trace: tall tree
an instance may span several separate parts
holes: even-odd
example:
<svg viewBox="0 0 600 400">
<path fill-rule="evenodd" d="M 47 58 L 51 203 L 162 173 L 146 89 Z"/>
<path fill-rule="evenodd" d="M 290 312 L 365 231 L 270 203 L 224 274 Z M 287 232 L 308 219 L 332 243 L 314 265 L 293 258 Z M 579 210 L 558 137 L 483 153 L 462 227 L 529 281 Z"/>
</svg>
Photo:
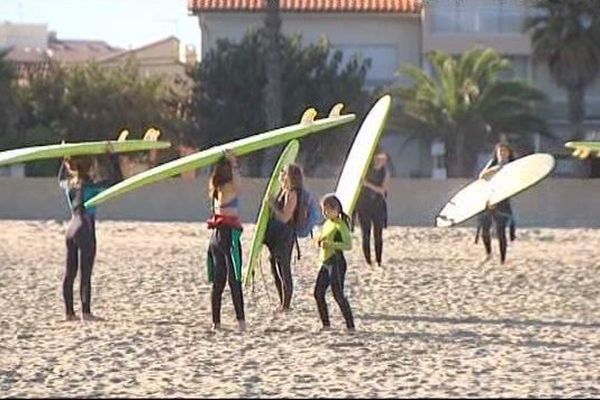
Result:
<svg viewBox="0 0 600 400">
<path fill-rule="evenodd" d="M 280 13 L 279 0 L 265 0 L 267 4 L 267 11 L 264 26 L 264 43 L 266 83 L 264 88 L 265 94 L 264 98 L 265 102 L 265 113 L 267 128 L 272 129 L 282 126 L 282 82 L 281 27 L 282 23 Z M 274 149 L 265 151 L 267 160 L 271 161 L 275 156 Z"/>
<path fill-rule="evenodd" d="M 196 140 L 201 146 L 206 147 L 230 141 L 267 129 L 264 97 L 265 93 L 263 89 L 267 81 L 261 47 L 261 32 L 254 30 L 247 33 L 239 43 L 221 40 L 206 54 L 194 75 L 195 80 L 192 110 L 197 127 Z M 286 79 L 282 83 L 282 89 L 286 95 L 282 100 L 282 125 L 297 123 L 305 108 L 315 107 L 323 117 L 336 102 L 345 102 L 347 109 L 360 115 L 369 107 L 370 96 L 363 88 L 370 61 L 352 57 L 345 63 L 341 52 L 332 53 L 326 39 L 304 47 L 300 36 L 282 37 L 282 71 Z M 347 141 L 341 134 L 345 130 L 342 128 L 333 133 L 303 139 L 301 149 L 304 166 L 309 172 L 322 161 L 335 162 L 345 154 L 345 148 L 350 146 L 352 138 L 348 135 Z M 253 159 L 249 174 L 258 175 L 262 172 L 259 160 Z"/>
<path fill-rule="evenodd" d="M 569 118 L 572 125 L 572 138 L 577 139 L 583 136 L 582 125 L 585 118 L 585 88 L 592 84 L 597 76 L 600 69 L 600 8 L 597 0 L 538 0 L 535 4 L 536 13 L 525 22 L 525 30 L 531 33 L 531 38 L 534 56 L 547 62 L 552 77 L 557 84 L 568 91 L 569 113 Z"/>
<path fill-rule="evenodd" d="M 280 13 L 279 0 L 265 0 L 267 3 L 267 11 L 265 21 L 264 39 L 266 83 L 265 88 L 265 111 L 267 128 L 271 129 L 281 126 L 282 120 L 282 68 L 281 45 L 281 27 L 282 23 Z"/>
<path fill-rule="evenodd" d="M 16 70 L 14 66 L 7 58 L 8 51 L 0 51 L 0 148 L 8 148 L 13 147 L 17 138 L 16 126 L 18 115 L 18 100 L 16 89 Z"/>
<path fill-rule="evenodd" d="M 64 140 L 73 142 L 94 140 L 115 139 L 121 130 L 126 129 L 131 132 L 131 138 L 139 138 L 149 127 L 154 127 L 162 131 L 161 138 L 168 140 L 176 139 L 185 122 L 175 108 L 179 106 L 173 97 L 178 95 L 164 84 L 162 77 L 143 77 L 139 72 L 136 62 L 130 61 L 123 65 L 114 67 L 104 67 L 95 63 L 83 64 L 70 68 L 54 65 L 47 74 L 34 77 L 29 84 L 19 90 L 22 101 L 22 110 L 19 127 L 22 133 L 18 145 L 29 145 L 47 143 L 54 143 Z"/>
<path fill-rule="evenodd" d="M 443 139 L 446 145 L 448 175 L 452 177 L 463 177 L 471 175 L 477 152 L 482 150 L 487 141 L 495 139 L 502 133 L 547 133 L 545 121 L 537 115 L 537 106 L 545 98 L 544 94 L 526 82 L 516 80 L 508 81 L 500 79 L 501 72 L 510 68 L 510 62 L 502 57 L 493 49 L 484 49 L 474 48 L 461 55 L 458 60 L 445 53 L 438 51 L 428 53 L 427 58 L 433 69 L 431 77 L 418 67 L 406 66 L 403 71 L 414 81 L 413 85 L 391 89 L 400 99 L 396 106 L 393 121 L 397 128 L 409 133 L 426 135 Z"/>
</svg>

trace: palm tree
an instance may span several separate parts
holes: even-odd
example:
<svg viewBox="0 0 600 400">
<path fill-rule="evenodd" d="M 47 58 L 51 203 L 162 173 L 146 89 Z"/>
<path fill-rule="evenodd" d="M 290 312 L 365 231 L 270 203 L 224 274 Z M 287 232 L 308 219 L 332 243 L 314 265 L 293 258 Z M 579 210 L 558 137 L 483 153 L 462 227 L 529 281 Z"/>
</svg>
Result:
<svg viewBox="0 0 600 400">
<path fill-rule="evenodd" d="M 267 129 L 273 129 L 281 126 L 283 109 L 282 104 L 282 72 L 281 49 L 281 24 L 279 0 L 265 0 L 267 3 L 267 12 L 265 20 L 264 39 L 265 69 L 267 81 L 264 90 L 264 96 L 265 102 L 264 106 Z M 267 162 L 275 158 L 274 149 L 266 153 Z"/>
<path fill-rule="evenodd" d="M 403 70 L 414 82 L 413 86 L 400 87 L 391 90 L 402 100 L 395 106 L 396 112 L 392 122 L 396 128 L 409 133 L 444 139 L 446 147 L 446 160 L 448 175 L 452 177 L 463 177 L 471 174 L 476 154 L 483 149 L 487 141 L 497 138 L 501 133 L 547 133 L 546 124 L 536 113 L 536 105 L 545 98 L 544 94 L 526 82 L 502 80 L 500 74 L 511 67 L 510 62 L 502 57 L 493 49 L 484 49 L 474 48 L 464 53 L 457 59 L 440 51 L 431 52 L 426 55 L 433 68 L 433 75 L 429 75 L 416 66 L 408 66 Z"/>
<path fill-rule="evenodd" d="M 557 84 L 568 91 L 569 111 L 569 118 L 573 128 L 573 139 L 582 138 L 582 123 L 585 118 L 584 100 L 586 87 L 592 84 L 597 75 L 600 68 L 600 10 L 598 2 L 593 0 L 538 0 L 535 4 L 535 8 L 538 12 L 527 20 L 525 24 L 525 30 L 531 33 L 531 38 L 534 56 L 547 62 L 552 77 Z"/>
</svg>

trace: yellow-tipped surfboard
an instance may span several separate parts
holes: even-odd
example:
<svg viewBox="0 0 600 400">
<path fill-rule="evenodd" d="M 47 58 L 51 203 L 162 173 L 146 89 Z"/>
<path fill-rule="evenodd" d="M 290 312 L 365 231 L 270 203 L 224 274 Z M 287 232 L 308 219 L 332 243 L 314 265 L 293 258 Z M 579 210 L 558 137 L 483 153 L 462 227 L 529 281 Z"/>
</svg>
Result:
<svg viewBox="0 0 600 400">
<path fill-rule="evenodd" d="M 310 108 L 305 111 L 299 123 L 250 136 L 224 144 L 215 146 L 203 151 L 186 156 L 143 172 L 127 179 L 109 188 L 86 202 L 85 207 L 94 206 L 138 188 L 158 182 L 181 173 L 214 164 L 222 157 L 225 150 L 230 150 L 235 156 L 242 156 L 266 148 L 287 142 L 308 135 L 350 123 L 355 119 L 355 114 L 349 114 L 341 115 L 342 105 L 335 105 L 331 110 L 328 118 L 316 119 L 316 110 Z"/>
<path fill-rule="evenodd" d="M 335 193 L 341 202 L 345 213 L 351 215 L 354 209 L 363 184 L 363 179 L 366 174 L 383 131 L 391 106 L 391 96 L 385 95 L 379 99 L 366 116 L 361 125 L 352 145 L 345 162 L 337 184 Z"/>
<path fill-rule="evenodd" d="M 591 155 L 595 155 L 596 157 L 600 157 L 600 141 L 573 141 L 565 143 L 565 147 L 569 148 L 573 150 L 572 155 L 581 159 L 586 159 Z"/>
<path fill-rule="evenodd" d="M 543 153 L 536 153 L 518 159 L 508 163 L 488 179 L 480 178 L 470 183 L 455 194 L 442 209 L 436 218 L 436 227 L 451 227 L 469 219 L 490 207 L 495 205 L 504 200 L 510 198 L 535 185 L 548 176 L 555 167 L 555 160 L 552 155 Z"/>
<path fill-rule="evenodd" d="M 52 158 L 70 157 L 84 155 L 91 155 L 104 154 L 110 152 L 119 153 L 160 149 L 165 149 L 171 146 L 170 142 L 157 140 L 160 132 L 153 128 L 149 128 L 142 140 L 126 140 L 129 133 L 127 130 L 122 131 L 117 140 L 97 141 L 73 143 L 64 143 L 52 145 L 36 146 L 28 147 L 0 152 L 0 166 Z"/>
<path fill-rule="evenodd" d="M 297 140 L 292 140 L 286 147 L 281 154 L 274 168 L 263 197 L 251 243 L 250 249 L 244 282 L 246 286 L 253 282 L 255 272 L 263 246 L 263 243 L 270 214 L 269 204 L 268 204 L 270 197 L 276 195 L 281 187 L 279 179 L 280 172 L 288 165 L 294 162 L 297 156 L 299 149 L 299 144 Z"/>
</svg>

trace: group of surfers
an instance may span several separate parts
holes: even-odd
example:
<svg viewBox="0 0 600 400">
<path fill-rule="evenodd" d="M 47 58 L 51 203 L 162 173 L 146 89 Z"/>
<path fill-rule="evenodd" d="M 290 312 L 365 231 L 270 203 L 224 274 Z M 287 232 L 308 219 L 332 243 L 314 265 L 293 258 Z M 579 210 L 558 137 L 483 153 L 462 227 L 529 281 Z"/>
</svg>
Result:
<svg viewBox="0 0 600 400">
<path fill-rule="evenodd" d="M 328 194 L 321 198 L 320 207 L 325 223 L 313 242 L 319 249 L 319 266 L 314 289 L 314 295 L 321 324 L 320 330 L 329 330 L 331 326 L 325 296 L 329 286 L 343 315 L 348 331 L 355 331 L 355 326 L 350 304 L 344 293 L 344 284 L 347 267 L 344 252 L 352 248 L 352 230 L 357 217 L 361 230 L 363 255 L 366 263 L 372 266 L 371 249 L 371 231 L 373 234 L 376 264 L 382 268 L 383 229 L 387 227 L 387 199 L 390 179 L 389 156 L 380 150 L 375 156 L 363 182 L 363 186 L 354 212 L 350 217 L 335 194 Z M 207 224 L 212 233 L 208 248 L 209 279 L 212 284 L 211 296 L 212 330 L 221 329 L 221 301 L 226 282 L 230 287 L 238 328 L 242 331 L 246 329 L 242 283 L 242 252 L 240 239 L 242 231 L 239 209 L 242 188 L 237 157 L 227 151 L 213 168 L 209 181 L 208 190 L 213 212 Z M 98 165 L 91 156 L 81 156 L 63 160 L 59 174 L 59 181 L 65 192 L 72 215 L 66 233 L 66 264 L 63 282 L 63 296 L 67 321 L 98 319 L 91 313 L 91 278 L 96 253 L 95 208 L 84 206 L 85 202 L 114 182 L 100 182 L 94 175 Z M 304 187 L 304 177 L 302 167 L 294 162 L 283 169 L 280 176 L 281 191 L 269 200 L 271 211 L 264 242 L 270 253 L 269 261 L 279 301 L 276 313 L 290 312 L 293 292 L 293 280 L 291 266 L 293 247 L 296 241 L 295 226 L 298 220 L 299 196 Z M 479 215 L 478 237 L 480 230 L 487 258 L 491 255 L 491 225 L 495 225 L 500 246 L 501 262 L 506 260 L 506 227 L 511 226 L 511 240 L 514 240 L 514 226 L 510 201 L 506 200 Z M 500 142 L 495 148 L 492 158 L 480 173 L 480 178 L 486 178 L 515 158 L 509 145 Z M 81 318 L 74 311 L 73 284 L 79 268 L 80 275 Z"/>
</svg>

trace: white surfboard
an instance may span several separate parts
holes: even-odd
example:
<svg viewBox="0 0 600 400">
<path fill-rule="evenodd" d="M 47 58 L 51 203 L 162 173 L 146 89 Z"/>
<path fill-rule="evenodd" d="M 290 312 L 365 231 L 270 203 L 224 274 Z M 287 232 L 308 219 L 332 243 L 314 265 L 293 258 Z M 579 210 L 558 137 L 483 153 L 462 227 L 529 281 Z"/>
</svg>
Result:
<svg viewBox="0 0 600 400">
<path fill-rule="evenodd" d="M 449 227 L 460 223 L 478 214 L 487 208 L 516 195 L 539 182 L 549 175 L 555 165 L 555 158 L 549 154 L 537 153 L 516 160 L 507 164 L 489 179 L 479 179 L 466 186 L 453 196 L 436 217 L 436 227 Z"/>
<path fill-rule="evenodd" d="M 341 203 L 345 213 L 352 216 L 362 185 L 362 181 L 365 176 L 384 128 L 391 105 L 391 95 L 385 95 L 373 106 L 365 118 L 357 134 L 347 157 L 338 181 L 335 192 Z"/>
</svg>

